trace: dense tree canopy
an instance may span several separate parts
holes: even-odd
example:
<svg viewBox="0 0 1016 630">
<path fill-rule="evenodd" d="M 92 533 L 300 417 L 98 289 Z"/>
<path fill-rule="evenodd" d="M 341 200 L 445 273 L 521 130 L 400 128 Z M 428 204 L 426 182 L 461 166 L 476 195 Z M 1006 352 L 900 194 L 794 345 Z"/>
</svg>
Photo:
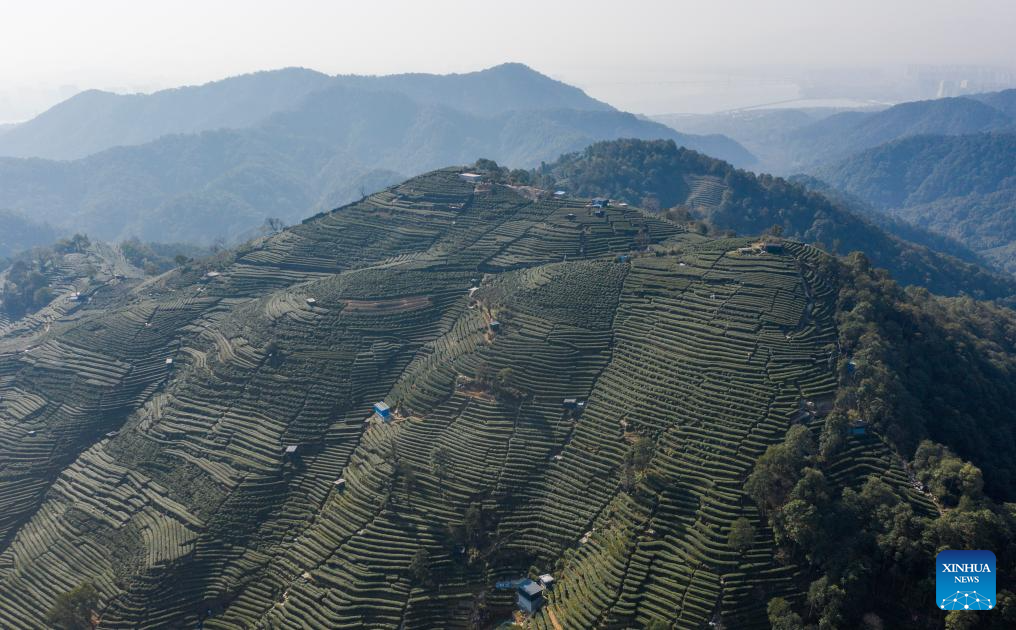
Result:
<svg viewBox="0 0 1016 630">
<path fill-rule="evenodd" d="M 992 549 L 999 559 L 999 601 L 1011 597 L 1013 570 L 1016 566 L 1016 510 L 1010 501 L 1016 496 L 1012 415 L 1004 411 L 1016 405 L 1016 316 L 1011 311 L 965 298 L 940 298 L 920 289 L 903 290 L 858 253 L 840 262 L 827 258 L 825 271 L 839 277 L 840 388 L 831 413 L 826 417 L 818 449 L 813 448 L 810 428 L 792 425 L 783 443 L 772 446 L 757 460 L 744 491 L 763 509 L 788 560 L 805 564 L 813 576 L 805 610 L 776 598 L 770 604 L 770 620 L 775 627 L 801 627 L 802 622 L 822 628 L 853 627 L 885 619 L 888 627 L 942 623 L 933 617 L 898 618 L 898 610 L 923 610 L 932 599 L 934 585 L 927 570 L 941 549 Z M 855 486 L 832 481 L 829 474 L 846 455 L 846 428 L 850 422 L 863 422 L 886 446 L 934 501 L 936 512 L 928 513 L 879 476 L 871 475 Z M 1006 627 L 1013 614 L 998 610 L 985 627 Z M 950 625 L 970 620 L 952 615 Z"/>
<path fill-rule="evenodd" d="M 59 630 L 90 630 L 95 627 L 93 616 L 98 605 L 99 596 L 95 586 L 90 583 L 82 583 L 72 590 L 57 597 L 53 607 L 47 616 L 47 623 Z"/>
<path fill-rule="evenodd" d="M 1016 238 L 1016 136 L 1010 130 L 1004 133 L 989 133 L 958 136 L 928 135 L 905 138 L 864 151 L 820 172 L 829 182 L 857 196 L 883 211 L 957 240 L 1008 271 L 1016 271 L 1016 252 L 1011 245 Z"/>
</svg>

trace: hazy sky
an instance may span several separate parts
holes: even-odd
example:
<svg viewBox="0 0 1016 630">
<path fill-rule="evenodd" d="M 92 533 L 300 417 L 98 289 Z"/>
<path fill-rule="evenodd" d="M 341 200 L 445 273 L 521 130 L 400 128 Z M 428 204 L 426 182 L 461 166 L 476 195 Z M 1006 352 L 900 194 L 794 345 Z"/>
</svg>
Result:
<svg viewBox="0 0 1016 630">
<path fill-rule="evenodd" d="M 261 69 L 300 65 L 330 73 L 457 72 L 473 70 L 508 61 L 520 61 L 626 109 L 661 112 L 693 109 L 694 94 L 712 89 L 733 93 L 715 102 L 762 98 L 751 90 L 746 95 L 740 81 L 791 82 L 825 68 L 900 67 L 914 64 L 1016 67 L 1016 0 L 875 0 L 557 1 L 465 2 L 438 0 L 345 2 L 193 0 L 1 0 L 0 5 L 0 120 L 44 106 L 43 101 L 90 87 L 127 91 L 142 91 L 206 81 Z M 714 67 L 736 69 L 715 74 Z"/>
</svg>

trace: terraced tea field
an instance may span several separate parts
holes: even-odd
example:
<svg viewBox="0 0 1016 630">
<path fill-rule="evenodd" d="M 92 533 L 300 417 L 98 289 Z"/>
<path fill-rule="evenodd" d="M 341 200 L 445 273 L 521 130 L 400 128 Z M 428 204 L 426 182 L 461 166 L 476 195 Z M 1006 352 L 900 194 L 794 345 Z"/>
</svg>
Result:
<svg viewBox="0 0 1016 630">
<path fill-rule="evenodd" d="M 738 627 L 762 627 L 767 596 L 801 596 L 795 567 L 776 562 L 771 535 L 741 487 L 757 456 L 785 435 L 803 402 L 834 395 L 834 289 L 813 271 L 819 251 L 790 243 L 783 254 L 739 256 L 744 240 L 710 241 L 633 208 L 609 208 L 599 217 L 579 199 L 527 199 L 504 187 L 477 189 L 449 168 L 422 176 L 193 268 L 167 274 L 106 305 L 63 316 L 29 339 L 3 338 L 0 363 L 0 627 L 37 628 L 56 597 L 86 581 L 101 592 L 101 627 L 432 628 L 490 625 L 510 617 L 515 595 L 493 585 L 538 570 L 558 577 L 547 607 L 530 621 L 534 627 L 627 627 L 658 618 L 697 628 L 718 617 Z M 875 471 L 905 487 L 906 477 L 876 440 L 856 439 L 839 469 L 844 484 Z M 734 553 L 726 544 L 730 523 L 743 515 L 761 532 L 747 553 Z M 651 460 L 634 480 L 626 478 L 624 461 L 635 443 L 651 445 Z M 391 422 L 371 416 L 376 400 L 391 405 Z M 574 410 L 561 406 L 568 397 L 585 403 Z"/>
</svg>

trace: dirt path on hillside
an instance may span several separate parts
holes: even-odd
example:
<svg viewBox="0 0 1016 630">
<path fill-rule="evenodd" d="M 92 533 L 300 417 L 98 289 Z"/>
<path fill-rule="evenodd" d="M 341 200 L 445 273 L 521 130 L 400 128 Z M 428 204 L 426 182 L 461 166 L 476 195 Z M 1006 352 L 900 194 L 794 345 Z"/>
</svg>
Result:
<svg viewBox="0 0 1016 630">
<path fill-rule="evenodd" d="M 552 607 L 548 607 L 547 610 L 549 618 L 555 630 L 564 630 L 562 625 L 558 621 L 556 617 Z"/>
</svg>

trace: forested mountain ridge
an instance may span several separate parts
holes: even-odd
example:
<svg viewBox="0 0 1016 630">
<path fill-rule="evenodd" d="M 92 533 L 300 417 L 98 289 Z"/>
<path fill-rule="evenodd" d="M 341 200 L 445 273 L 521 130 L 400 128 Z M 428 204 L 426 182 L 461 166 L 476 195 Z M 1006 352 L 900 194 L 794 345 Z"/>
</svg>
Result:
<svg viewBox="0 0 1016 630">
<path fill-rule="evenodd" d="M 871 221 L 888 233 L 902 239 L 957 258 L 970 263 L 986 263 L 985 259 L 961 242 L 948 236 L 888 214 L 856 195 L 845 191 L 813 176 L 799 175 L 787 178 L 792 181 L 827 197 L 836 204 L 844 207 L 853 213 Z"/>
<path fill-rule="evenodd" d="M 506 63 L 477 72 L 441 75 L 415 73 L 375 76 L 353 75 L 337 75 L 330 83 L 349 88 L 401 93 L 420 103 L 450 107 L 476 115 L 486 116 L 515 111 L 541 110 L 617 111 L 614 107 L 590 97 L 581 89 L 550 78 L 520 63 Z"/>
<path fill-rule="evenodd" d="M 670 209 L 669 215 L 685 222 L 698 222 L 698 228 L 721 233 L 729 229 L 738 234 L 758 234 L 776 227 L 781 234 L 825 247 L 842 254 L 855 250 L 864 252 L 876 266 L 887 268 L 900 283 L 923 286 L 943 295 L 963 293 L 982 298 L 1011 298 L 1014 294 L 1013 279 L 934 249 L 905 241 L 890 234 L 845 205 L 795 183 L 768 175 L 756 175 L 666 141 L 620 140 L 600 143 L 534 170 L 531 177 L 545 187 L 562 187 L 575 194 L 608 197 L 661 210 Z"/>
<path fill-rule="evenodd" d="M 1016 240 L 1016 224 L 1013 219 L 1016 208 L 1016 133 L 991 133 L 956 136 L 926 135 L 899 140 L 860 153 L 820 171 L 818 175 L 834 185 L 867 201 L 884 212 L 921 225 L 962 242 L 999 266 L 1010 271 L 1016 270 L 1016 257 L 1012 248 Z"/>
<path fill-rule="evenodd" d="M 432 172 L 204 261 L 191 261 L 109 303 L 88 307 L 26 337 L 0 339 L 0 625 L 45 627 L 41 616 L 79 586 L 93 590 L 100 625 L 432 628 L 437 625 L 494 626 L 514 609 L 514 591 L 494 588 L 497 582 L 550 571 L 557 578 L 546 607 L 530 620 L 534 628 L 720 624 L 751 629 L 796 623 L 913 628 L 940 626 L 946 615 L 933 607 L 926 566 L 943 545 L 995 549 L 1000 564 L 999 611 L 984 624 L 1012 622 L 1012 513 L 998 502 L 1013 499 L 1012 384 L 992 387 L 1016 366 L 1008 316 L 989 305 L 903 290 L 859 256 L 840 262 L 807 245 L 768 238 L 768 249 L 751 248 L 754 238 L 708 239 L 659 214 L 495 183 L 501 174 L 478 162 L 484 183 L 465 182 L 460 168 Z M 391 405 L 389 422 L 370 414 L 377 400 Z M 913 401 L 899 392 L 921 393 L 937 383 L 936 395 Z M 976 402 L 964 393 L 969 386 L 986 391 Z M 915 321 L 924 335 L 904 334 Z"/>
<path fill-rule="evenodd" d="M 822 164 L 868 148 L 901 138 L 932 133 L 951 135 L 967 134 L 1010 127 L 1015 123 L 1012 117 L 985 103 L 965 96 L 903 103 L 875 113 L 840 113 L 790 133 L 802 156 L 811 153 L 812 164 Z"/>
<path fill-rule="evenodd" d="M 1015 119 L 1016 119 L 1016 89 L 1008 89 L 996 92 L 990 92 L 971 95 L 969 97 L 989 105 Z"/>
<path fill-rule="evenodd" d="M 232 241 L 274 216 L 289 222 L 354 199 L 413 174 L 453 163 L 468 163 L 480 154 L 526 168 L 602 139 L 621 137 L 667 138 L 744 164 L 753 158 L 742 147 L 724 137 L 686 135 L 611 108 L 523 66 L 512 65 L 477 73 L 444 77 L 417 75 L 356 79 L 342 76 L 319 85 L 322 76 L 293 70 L 297 83 L 315 88 L 296 100 L 294 92 L 284 92 L 291 99 L 284 105 L 262 102 L 260 111 L 279 108 L 247 127 L 165 135 L 144 144 L 111 148 L 73 161 L 0 158 L 0 205 L 37 217 L 68 232 L 86 232 L 95 238 L 110 240 L 136 237 L 146 241 L 210 243 L 221 237 Z M 160 94 L 137 98 L 157 111 L 171 106 L 174 100 Z M 216 95 L 203 95 L 202 87 L 189 97 L 188 106 L 199 109 Z M 484 113 L 472 113 L 496 97 L 502 104 Z M 290 81 L 288 72 L 249 79 Z M 198 125 L 218 111 L 213 107 L 194 123 Z M 135 115 L 147 120 L 147 108 Z M 83 121 L 68 114 L 76 127 Z M 102 123 L 116 126 L 119 118 Z M 161 129 L 173 127 L 173 117 Z"/>
</svg>

